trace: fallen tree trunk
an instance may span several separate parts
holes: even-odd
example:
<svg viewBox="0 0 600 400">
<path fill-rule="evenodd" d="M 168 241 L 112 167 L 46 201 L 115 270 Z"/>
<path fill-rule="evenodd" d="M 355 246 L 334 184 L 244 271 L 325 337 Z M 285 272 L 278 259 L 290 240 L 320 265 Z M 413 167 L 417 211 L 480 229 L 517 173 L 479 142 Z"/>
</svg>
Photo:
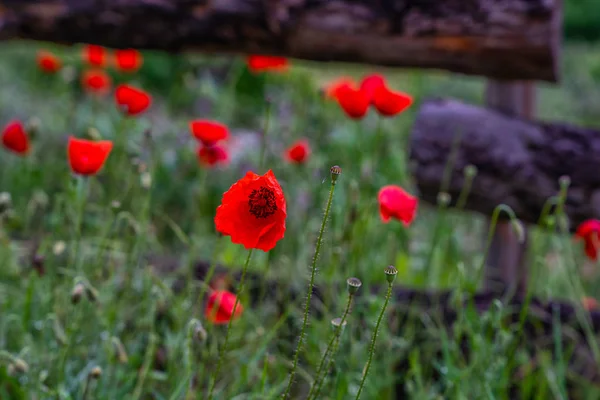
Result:
<svg viewBox="0 0 600 400">
<path fill-rule="evenodd" d="M 427 100 L 420 109 L 412 132 L 410 156 L 415 179 L 422 199 L 435 204 L 456 135 L 460 135 L 460 142 L 455 147 L 456 155 L 449 177 L 447 190 L 455 204 L 465 183 L 464 169 L 469 165 L 475 166 L 478 172 L 473 181 L 465 208 L 490 216 L 497 205 L 504 203 L 511 207 L 522 222 L 537 223 L 548 199 L 558 194 L 560 177 L 569 177 L 571 181 L 566 200 L 565 211 L 569 218 L 571 231 L 587 218 L 600 218 L 600 131 L 565 124 L 533 122 L 457 101 L 456 100 Z"/>
<path fill-rule="evenodd" d="M 195 49 L 209 51 L 271 54 L 318 61 L 359 62 L 395 66 L 445 69 L 460 73 L 484 75 L 501 79 L 527 79 L 556 81 L 558 74 L 558 57 L 562 15 L 560 0 L 476 0 L 466 3 L 462 0 L 444 0 L 425 2 L 418 0 L 394 0 L 385 2 L 338 0 L 264 0 L 203 1 L 199 0 L 106 0 L 102 1 L 12 0 L 0 4 L 0 40 L 22 38 L 65 43 L 88 42 L 117 48 L 130 47 L 176 51 Z"/>
</svg>

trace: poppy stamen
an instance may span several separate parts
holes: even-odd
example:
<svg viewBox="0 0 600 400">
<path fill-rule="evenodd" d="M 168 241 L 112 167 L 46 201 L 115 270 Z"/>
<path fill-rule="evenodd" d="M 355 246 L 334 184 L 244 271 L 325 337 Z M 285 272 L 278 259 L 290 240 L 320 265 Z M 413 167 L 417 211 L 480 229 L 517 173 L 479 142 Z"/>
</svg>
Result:
<svg viewBox="0 0 600 400">
<path fill-rule="evenodd" d="M 266 218 L 274 214 L 277 210 L 276 197 L 274 191 L 262 185 L 258 190 L 256 189 L 252 190 L 248 198 L 249 210 L 256 218 Z"/>
</svg>

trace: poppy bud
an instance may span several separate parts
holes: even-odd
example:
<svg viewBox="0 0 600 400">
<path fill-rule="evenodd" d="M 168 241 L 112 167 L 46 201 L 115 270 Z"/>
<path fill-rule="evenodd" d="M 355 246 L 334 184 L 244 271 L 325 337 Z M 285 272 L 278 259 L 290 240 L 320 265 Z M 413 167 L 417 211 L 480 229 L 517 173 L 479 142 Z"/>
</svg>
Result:
<svg viewBox="0 0 600 400">
<path fill-rule="evenodd" d="M 332 319 L 331 323 L 333 328 L 336 329 L 337 329 L 341 326 L 342 329 L 346 326 L 347 322 L 348 321 L 344 321 L 342 325 L 342 318 L 338 318 L 340 317 L 333 319 Z"/>
<path fill-rule="evenodd" d="M 149 172 L 145 172 L 141 174 L 140 179 L 141 186 L 145 189 L 149 189 L 151 187 L 152 181 L 152 177 Z"/>
<path fill-rule="evenodd" d="M 446 192 L 439 192 L 437 196 L 437 204 L 441 207 L 445 208 L 450 204 L 451 200 L 451 195 Z"/>
<path fill-rule="evenodd" d="M 511 220 L 511 222 L 519 243 L 523 244 L 525 242 L 526 236 L 525 229 L 522 222 L 519 220 Z"/>
<path fill-rule="evenodd" d="M 362 283 L 359 278 L 352 277 L 347 279 L 347 285 L 349 294 L 352 295 L 356 293 L 360 287 L 361 287 Z"/>
<path fill-rule="evenodd" d="M 464 170 L 464 176 L 467 178 L 471 179 L 475 177 L 477 175 L 478 171 L 477 167 L 471 164 L 470 164 L 466 166 Z"/>
<path fill-rule="evenodd" d="M 52 327 L 55 338 L 58 343 L 63 346 L 67 344 L 68 340 L 63 328 L 60 322 L 56 316 L 52 316 L 53 321 L 53 325 Z"/>
<path fill-rule="evenodd" d="M 126 364 L 128 361 L 128 355 L 125 348 L 123 344 L 119 338 L 113 336 L 111 339 L 111 344 L 112 342 L 114 352 L 120 364 Z"/>
<path fill-rule="evenodd" d="M 391 266 L 386 267 L 384 271 L 385 275 L 386 273 L 386 278 L 389 284 L 393 283 L 393 282 L 395 279 L 398 272 L 396 268 L 395 267 L 390 265 Z"/>
<path fill-rule="evenodd" d="M 332 184 L 335 185 L 340 174 L 341 176 L 342 171 L 341 167 L 340 167 L 336 165 L 336 166 L 331 167 L 330 169 Z"/>
<path fill-rule="evenodd" d="M 199 321 L 195 326 L 193 332 L 193 336 L 197 341 L 202 342 L 206 341 L 207 337 L 207 333 L 205 329 L 202 324 Z"/>
<path fill-rule="evenodd" d="M 26 122 L 25 127 L 25 131 L 28 135 L 30 139 L 34 139 L 37 137 L 41 123 L 39 118 L 37 117 L 32 117 Z"/>
<path fill-rule="evenodd" d="M 99 295 L 97 290 L 92 286 L 88 283 L 85 287 L 86 290 L 85 291 L 88 298 L 91 302 L 96 302 L 98 298 Z"/>
<path fill-rule="evenodd" d="M 94 127 L 89 127 L 87 131 L 87 136 L 92 140 L 99 141 L 97 140 L 102 140 L 101 134 L 100 133 L 98 129 Z"/>
<path fill-rule="evenodd" d="M 10 193 L 6 192 L 0 192 L 0 216 L 12 208 L 12 198 Z"/>
<path fill-rule="evenodd" d="M 90 378 L 95 379 L 99 379 L 102 374 L 102 369 L 98 366 L 96 366 L 90 371 L 89 376 Z"/>
<path fill-rule="evenodd" d="M 570 186 L 571 182 L 571 180 L 569 176 L 564 175 L 559 178 L 559 184 L 561 188 L 561 189 L 565 190 Z"/>
<path fill-rule="evenodd" d="M 72 304 L 77 304 L 80 302 L 85 290 L 85 286 L 80 282 L 78 282 L 74 287 L 71 293 L 71 300 Z"/>
<path fill-rule="evenodd" d="M 54 255 L 59 256 L 65 251 L 66 247 L 66 245 L 64 241 L 60 240 L 56 242 L 55 242 L 53 246 L 53 251 Z"/>
<path fill-rule="evenodd" d="M 19 358 L 15 358 L 13 362 L 9 365 L 9 371 L 19 374 L 26 374 L 29 368 L 28 364 L 23 360 Z"/>
</svg>

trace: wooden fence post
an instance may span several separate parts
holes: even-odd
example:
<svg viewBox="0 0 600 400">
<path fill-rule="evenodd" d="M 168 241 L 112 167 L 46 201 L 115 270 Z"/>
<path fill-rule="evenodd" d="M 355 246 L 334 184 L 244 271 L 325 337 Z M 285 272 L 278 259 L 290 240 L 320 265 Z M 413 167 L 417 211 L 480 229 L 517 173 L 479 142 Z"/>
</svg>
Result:
<svg viewBox="0 0 600 400">
<path fill-rule="evenodd" d="M 523 226 L 523 238 L 519 238 L 511 225 L 510 221 L 501 221 L 497 223 L 490 249 L 487 255 L 484 287 L 488 290 L 500 293 L 507 290 L 523 293 L 527 283 L 527 274 L 526 255 L 528 236 L 527 228 Z M 528 118 L 532 118 L 535 113 L 535 90 L 533 82 L 508 82 L 488 80 L 486 87 L 485 100 L 487 106 L 506 114 Z"/>
</svg>

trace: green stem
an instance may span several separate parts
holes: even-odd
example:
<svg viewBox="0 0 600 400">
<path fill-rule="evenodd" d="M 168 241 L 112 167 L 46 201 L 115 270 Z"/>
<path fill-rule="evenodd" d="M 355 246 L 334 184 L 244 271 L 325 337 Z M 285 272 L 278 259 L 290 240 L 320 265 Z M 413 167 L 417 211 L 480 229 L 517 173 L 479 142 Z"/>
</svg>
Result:
<svg viewBox="0 0 600 400">
<path fill-rule="evenodd" d="M 388 304 L 391 297 L 392 292 L 393 282 L 389 282 L 384 304 L 378 318 L 372 337 L 369 352 L 369 356 L 364 370 L 359 389 L 355 398 L 357 400 L 359 399 L 361 394 L 371 365 L 374 352 L 379 329 Z"/>
<path fill-rule="evenodd" d="M 266 158 L 266 152 L 267 144 L 269 129 L 269 125 L 271 113 L 271 101 L 267 100 L 266 104 L 265 119 L 265 124 L 264 129 L 262 135 L 261 149 L 260 153 L 259 166 L 259 171 L 262 171 Z"/>
<path fill-rule="evenodd" d="M 201 304 L 206 293 L 206 291 L 210 284 L 210 282 L 216 270 L 217 263 L 217 259 L 220 248 L 219 244 L 220 244 L 219 238 L 217 238 L 217 243 L 215 243 L 211 257 L 209 269 L 206 274 L 204 280 L 203 285 L 201 285 L 200 290 L 196 304 Z"/>
<path fill-rule="evenodd" d="M 184 392 L 186 386 L 190 388 L 193 382 L 194 371 L 193 370 L 194 364 L 193 341 L 194 330 L 199 326 L 200 322 L 196 319 L 191 319 L 188 325 L 184 351 L 185 355 L 186 366 L 186 376 L 184 380 L 180 382 L 180 383 L 169 399 L 172 400 L 177 400 L 181 398 L 181 393 Z"/>
<path fill-rule="evenodd" d="M 311 399 L 311 396 L 317 399 L 325 376 L 321 377 L 321 372 L 326 373 L 323 370 L 328 357 L 333 348 L 335 340 L 340 336 L 343 327 L 350 310 L 353 297 L 353 294 L 349 294 L 346 306 L 339 326 L 337 326 L 335 330 L 321 359 L 313 385 L 310 390 L 307 400 Z M 331 357 L 332 359 L 335 353 L 331 353 Z M 313 390 L 315 391 L 313 396 Z"/>
<path fill-rule="evenodd" d="M 240 297 L 244 289 L 246 275 L 247 271 L 253 251 L 253 249 L 250 249 L 245 263 L 242 271 L 242 275 L 240 280 L 239 287 L 234 304 L 233 308 L 232 313 L 227 326 L 225 338 L 224 343 L 220 350 L 218 359 L 217 366 L 213 375 L 212 381 L 210 386 L 208 398 L 209 400 L 213 398 L 213 394 L 216 384 L 216 380 L 220 372 L 222 366 L 222 362 L 225 354 L 227 350 L 230 333 L 233 320 L 235 316 Z"/>
<path fill-rule="evenodd" d="M 302 326 L 300 333 L 293 360 L 292 367 L 289 377 L 288 385 L 282 399 L 286 399 L 289 395 L 296 371 L 300 352 L 304 338 L 308 320 L 310 305 L 316 273 L 316 264 L 319 254 L 321 248 L 324 231 L 331 207 L 335 186 L 335 180 L 332 178 L 332 183 L 330 188 L 329 195 L 326 207 L 318 237 L 314 255 L 313 256 L 311 267 L 311 275 L 306 297 L 306 301 Z"/>
<path fill-rule="evenodd" d="M 157 338 L 155 334 L 151 332 L 149 343 L 146 352 L 142 369 L 131 400 L 135 400 L 139 399 L 143 391 L 143 387 L 148 375 L 155 355 Z"/>
<path fill-rule="evenodd" d="M 76 199 L 76 208 L 74 242 L 74 249 L 72 258 L 72 262 L 75 266 L 76 270 L 79 275 L 83 275 L 82 269 L 81 244 L 81 237 L 84 214 L 86 197 L 87 197 L 88 182 L 88 178 L 83 176 L 77 176 Z"/>
</svg>

